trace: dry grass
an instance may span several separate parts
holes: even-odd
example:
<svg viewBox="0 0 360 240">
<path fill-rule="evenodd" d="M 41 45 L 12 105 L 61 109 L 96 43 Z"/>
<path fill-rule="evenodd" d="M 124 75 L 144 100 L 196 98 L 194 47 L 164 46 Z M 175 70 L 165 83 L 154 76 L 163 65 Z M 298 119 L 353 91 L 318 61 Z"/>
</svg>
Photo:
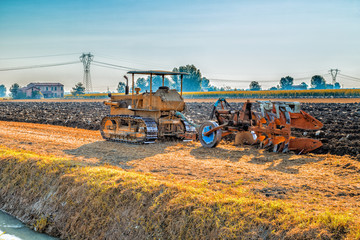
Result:
<svg viewBox="0 0 360 240">
<path fill-rule="evenodd" d="M 185 239 L 207 239 L 218 238 L 231 239 L 260 237 L 271 239 L 285 238 L 290 239 L 312 239 L 316 238 L 355 239 L 360 237 L 359 220 L 357 213 L 346 209 L 332 209 L 312 208 L 305 202 L 268 198 L 255 193 L 244 187 L 243 181 L 212 184 L 207 179 L 195 180 L 179 179 L 172 175 L 165 176 L 124 170 L 114 166 L 94 166 L 66 159 L 41 155 L 35 153 L 0 147 L 0 191 L 5 201 L 11 201 L 17 208 L 32 209 L 31 213 L 33 225 L 41 227 L 44 231 L 57 229 L 63 238 L 80 239 L 156 238 Z"/>
<path fill-rule="evenodd" d="M 291 239 L 360 239 L 360 162 L 350 158 L 327 155 L 314 155 L 302 156 L 270 153 L 251 147 L 237 147 L 224 143 L 213 149 L 205 149 L 198 143 L 162 143 L 150 145 L 129 145 L 102 141 L 97 131 L 93 131 L 46 125 L 23 123 L 0 122 L 0 202 L 3 208 L 33 225 L 36 229 L 71 239 L 120 239 L 166 238 L 207 239 L 221 238 L 230 239 L 248 238 Z"/>
</svg>

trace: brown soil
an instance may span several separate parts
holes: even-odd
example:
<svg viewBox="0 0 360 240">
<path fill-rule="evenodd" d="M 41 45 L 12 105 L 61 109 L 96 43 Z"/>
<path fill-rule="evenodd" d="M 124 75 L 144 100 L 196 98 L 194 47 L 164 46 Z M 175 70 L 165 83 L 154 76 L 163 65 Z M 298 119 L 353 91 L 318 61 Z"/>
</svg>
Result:
<svg viewBox="0 0 360 240">
<path fill-rule="evenodd" d="M 177 142 L 146 145 L 136 145 L 116 143 L 103 141 L 98 131 L 78 129 L 49 125 L 9 122 L 0 121 L 0 144 L 7 147 L 23 149 L 46 155 L 55 155 L 83 161 L 89 164 L 99 165 L 108 164 L 121 167 L 129 171 L 148 172 L 157 175 L 174 177 L 185 182 L 191 180 L 207 180 L 212 189 L 225 188 L 229 185 L 238 184 L 248 190 L 269 198 L 283 199 L 292 203 L 300 202 L 305 204 L 310 209 L 325 209 L 348 210 L 353 211 L 354 215 L 359 217 L 360 209 L 360 163 L 348 156 L 318 155 L 297 156 L 299 155 L 270 153 L 251 146 L 243 147 L 236 147 L 230 144 L 222 143 L 216 148 L 212 149 L 203 148 L 200 143 L 182 143 Z"/>
<path fill-rule="evenodd" d="M 293 129 L 293 135 L 297 137 L 304 136 L 320 140 L 324 145 L 318 149 L 313 153 L 325 154 L 329 153 L 342 156 L 347 154 L 356 157 L 360 160 L 360 135 L 358 123 L 360 122 L 360 103 L 302 103 L 301 109 L 320 120 L 324 125 L 320 131 L 309 131 L 298 129 Z M 101 119 L 109 113 L 109 107 L 100 102 L 0 102 L 0 120 L 7 121 L 11 121 L 37 123 L 57 125 L 93 130 L 99 130 Z M 188 102 L 185 115 L 194 121 L 199 124 L 209 120 L 209 116 L 213 108 L 213 102 Z M 234 109 L 241 109 L 243 102 L 232 102 L 231 104 Z"/>
</svg>

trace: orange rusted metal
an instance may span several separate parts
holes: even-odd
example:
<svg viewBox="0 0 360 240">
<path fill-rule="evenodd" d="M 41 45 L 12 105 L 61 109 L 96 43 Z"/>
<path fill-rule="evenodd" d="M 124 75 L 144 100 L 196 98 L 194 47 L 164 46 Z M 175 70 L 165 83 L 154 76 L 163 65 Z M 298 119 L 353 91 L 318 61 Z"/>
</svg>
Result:
<svg viewBox="0 0 360 240">
<path fill-rule="evenodd" d="M 219 99 L 215 104 L 211 117 L 216 117 L 218 125 L 211 128 L 199 128 L 207 130 L 204 132 L 199 132 L 199 140 L 203 137 L 208 141 L 206 145 L 212 147 L 218 145 L 209 143 L 212 135 L 220 129 L 223 137 L 238 132 L 250 131 L 256 137 L 257 142 L 263 147 L 273 147 L 273 152 L 281 152 L 294 151 L 300 154 L 312 151 L 322 146 L 322 143 L 318 140 L 306 138 L 296 138 L 291 135 L 291 129 L 295 128 L 307 130 L 316 130 L 322 128 L 323 124 L 318 120 L 309 114 L 301 110 L 299 102 L 282 102 L 260 101 L 253 103 L 248 100 L 244 104 L 241 110 L 233 110 L 229 103 L 224 99 Z M 207 126 L 212 125 L 208 123 L 203 123 Z M 217 106 L 221 106 L 221 109 L 217 109 Z"/>
<path fill-rule="evenodd" d="M 185 103 L 183 97 L 175 90 L 165 86 L 161 86 L 155 91 L 153 91 L 152 81 L 154 76 L 161 76 L 164 82 L 165 76 L 180 75 L 182 85 L 183 75 L 189 75 L 184 72 L 172 72 L 166 71 L 152 70 L 150 71 L 131 71 L 127 73 L 132 75 L 132 91 L 131 96 L 127 94 L 123 95 L 119 94 L 109 94 L 110 99 L 104 103 L 110 106 L 110 114 L 102 119 L 100 127 L 100 131 L 104 139 L 114 141 L 133 143 L 152 143 L 159 139 L 174 139 L 191 140 L 196 139 L 196 129 L 193 123 L 188 120 L 181 112 L 185 110 Z M 149 75 L 150 79 L 150 90 L 140 94 L 140 88 L 135 88 L 135 74 L 142 74 Z"/>
</svg>

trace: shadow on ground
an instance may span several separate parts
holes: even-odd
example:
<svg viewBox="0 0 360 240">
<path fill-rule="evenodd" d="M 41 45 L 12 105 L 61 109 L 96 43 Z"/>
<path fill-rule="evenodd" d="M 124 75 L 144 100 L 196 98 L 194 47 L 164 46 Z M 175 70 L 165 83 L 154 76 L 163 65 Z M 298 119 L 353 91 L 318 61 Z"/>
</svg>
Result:
<svg viewBox="0 0 360 240">
<path fill-rule="evenodd" d="M 132 168 L 132 166 L 127 164 L 127 162 L 135 160 L 142 159 L 167 152 L 167 148 L 177 143 L 161 143 L 141 145 L 121 143 L 105 141 L 98 141 L 93 143 L 82 145 L 81 147 L 74 149 L 64 150 L 65 153 L 71 155 L 78 157 L 91 158 L 98 158 L 98 164 L 107 164 L 116 165 L 126 169 Z"/>
<path fill-rule="evenodd" d="M 230 150 L 220 146 L 215 148 L 211 148 L 199 147 L 191 150 L 191 155 L 198 159 L 202 159 L 203 160 L 216 158 L 217 159 L 235 162 L 246 161 L 244 162 L 260 165 L 269 165 L 265 170 L 276 171 L 292 174 L 298 174 L 299 170 L 295 167 L 310 163 L 317 162 L 323 160 L 323 157 L 318 157 L 303 155 L 299 156 L 293 153 L 276 153 L 270 152 L 264 149 L 259 149 L 255 146 L 238 147 L 239 150 Z"/>
<path fill-rule="evenodd" d="M 305 165 L 306 164 L 318 162 L 324 159 L 321 157 L 314 157 L 303 155 L 305 156 L 299 156 L 292 153 L 276 153 L 264 152 L 264 156 L 256 157 L 252 158 L 249 162 L 250 163 L 265 165 L 265 164 L 270 163 L 266 169 L 264 170 L 277 171 L 278 171 L 291 174 L 298 174 L 299 172 L 298 168 L 294 168 L 297 166 Z"/>
</svg>

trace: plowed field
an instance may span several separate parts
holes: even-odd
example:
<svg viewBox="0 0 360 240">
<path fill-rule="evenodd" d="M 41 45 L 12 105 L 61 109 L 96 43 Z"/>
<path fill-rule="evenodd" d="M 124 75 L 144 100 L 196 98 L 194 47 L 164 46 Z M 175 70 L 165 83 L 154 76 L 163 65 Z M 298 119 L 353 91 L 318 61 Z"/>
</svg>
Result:
<svg viewBox="0 0 360 240">
<path fill-rule="evenodd" d="M 359 129 L 360 117 L 360 103 L 353 99 L 295 99 L 302 101 L 302 109 L 310 114 L 324 123 L 324 127 L 319 131 L 315 132 L 299 130 L 294 130 L 294 134 L 297 136 L 305 135 L 309 137 L 321 140 L 324 146 L 314 152 L 324 154 L 329 153 L 342 156 L 347 154 L 360 160 L 360 133 Z M 101 119 L 109 113 L 109 107 L 105 106 L 102 102 L 79 101 L 75 102 L 66 101 L 60 102 L 48 102 L 35 101 L 31 102 L 0 102 L 0 120 L 8 121 L 27 122 L 57 125 L 94 130 L 98 130 Z M 212 108 L 213 102 L 188 102 L 186 115 L 198 123 L 201 123 L 208 119 Z M 232 99 L 231 105 L 236 109 L 240 109 L 243 103 L 237 100 Z M 338 104 L 336 101 L 343 102 Z M 319 101 L 325 101 L 325 104 Z M 313 101 L 317 103 L 308 102 Z"/>
<path fill-rule="evenodd" d="M 109 164 L 120 167 L 128 171 L 145 172 L 163 176 L 172 176 L 181 181 L 198 180 L 206 180 L 211 188 L 216 189 L 239 184 L 249 191 L 264 197 L 282 199 L 293 203 L 298 201 L 304 203 L 312 209 L 326 208 L 333 209 L 343 208 L 358 214 L 360 206 L 360 162 L 348 157 L 339 157 L 331 155 L 311 155 L 301 156 L 290 154 L 282 154 L 272 153 L 252 147 L 236 147 L 230 144 L 223 143 L 214 149 L 203 148 L 200 143 L 162 143 L 147 145 L 135 145 L 109 142 L 103 141 L 98 131 L 78 129 L 49 125 L 0 121 L 0 145 L 12 148 L 22 149 L 48 156 L 53 155 L 82 161 L 86 164 L 95 165 Z"/>
</svg>

